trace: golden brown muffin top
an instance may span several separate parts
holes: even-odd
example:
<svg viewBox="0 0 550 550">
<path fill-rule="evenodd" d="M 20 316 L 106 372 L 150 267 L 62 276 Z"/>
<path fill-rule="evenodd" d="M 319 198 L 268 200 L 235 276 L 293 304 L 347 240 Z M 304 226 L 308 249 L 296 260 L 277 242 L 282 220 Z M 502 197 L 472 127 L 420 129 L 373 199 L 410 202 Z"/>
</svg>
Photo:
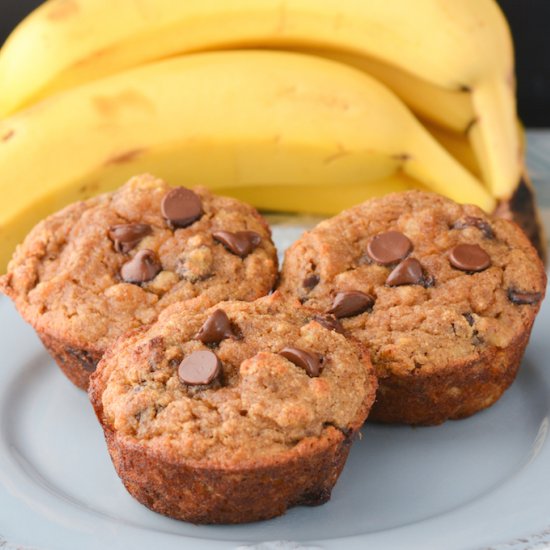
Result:
<svg viewBox="0 0 550 550">
<path fill-rule="evenodd" d="M 208 464 L 235 464 L 270 457 L 289 451 L 302 441 L 320 437 L 326 430 L 358 428 L 365 419 L 374 399 L 376 380 L 367 352 L 361 345 L 322 325 L 297 303 L 285 300 L 276 293 L 253 302 L 223 302 L 205 311 L 202 299 L 169 307 L 152 326 L 134 331 L 120 340 L 104 356 L 91 380 L 90 393 L 95 404 L 99 403 L 104 422 L 121 437 L 128 437 L 154 449 L 163 449 L 172 456 Z M 212 365 L 217 359 L 220 363 L 218 373 Z"/>
<path fill-rule="evenodd" d="M 439 195 L 417 191 L 410 191 L 367 201 L 323 222 L 307 233 L 287 251 L 281 277 L 281 292 L 296 297 L 305 305 L 323 312 L 332 311 L 347 331 L 371 348 L 371 358 L 380 377 L 390 372 L 408 373 L 422 368 L 426 373 L 459 362 L 473 360 L 490 348 L 506 348 L 531 324 L 545 294 L 546 277 L 542 263 L 521 229 L 511 222 L 490 217 L 475 206 L 459 205 Z"/>
<path fill-rule="evenodd" d="M 268 225 L 253 207 L 234 199 L 216 196 L 201 187 L 190 191 L 175 187 L 175 196 L 165 199 L 172 189 L 164 182 L 149 175 L 136 176 L 115 192 L 98 196 L 69 206 L 39 223 L 17 249 L 5 275 L 0 280 L 0 289 L 13 299 L 22 316 L 38 330 L 76 345 L 101 350 L 124 332 L 155 320 L 161 310 L 172 303 L 201 295 L 213 303 L 227 299 L 251 300 L 268 293 L 274 284 L 277 273 L 277 260 Z"/>
</svg>

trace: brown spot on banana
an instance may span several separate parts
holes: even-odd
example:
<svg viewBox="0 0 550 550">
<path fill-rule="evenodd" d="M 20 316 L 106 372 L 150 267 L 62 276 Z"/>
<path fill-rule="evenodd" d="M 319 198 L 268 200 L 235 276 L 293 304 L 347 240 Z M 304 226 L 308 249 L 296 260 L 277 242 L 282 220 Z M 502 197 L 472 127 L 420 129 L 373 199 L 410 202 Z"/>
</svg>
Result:
<svg viewBox="0 0 550 550">
<path fill-rule="evenodd" d="M 402 153 L 400 154 L 396 154 L 391 157 L 394 160 L 398 162 L 398 166 L 397 168 L 398 170 L 402 170 L 404 165 L 413 158 L 412 157 L 411 155 L 406 153 Z"/>
<path fill-rule="evenodd" d="M 98 61 L 102 57 L 106 56 L 112 52 L 113 48 L 109 47 L 105 47 L 107 48 L 98 49 L 94 51 L 88 55 L 80 59 L 73 63 L 72 68 L 81 68 L 85 66 Z"/>
<path fill-rule="evenodd" d="M 100 186 L 100 182 L 97 180 L 82 185 L 78 190 L 79 195 L 83 198 L 88 198 L 96 194 L 99 190 Z"/>
<path fill-rule="evenodd" d="M 134 150 L 129 150 L 113 156 L 106 160 L 104 164 L 105 166 L 128 163 L 132 161 L 146 151 L 146 149 L 132 149 Z"/>
<path fill-rule="evenodd" d="M 402 163 L 404 163 L 410 160 L 411 159 L 411 155 L 406 153 L 400 153 L 402 154 L 397 154 L 392 156 L 392 158 Z"/>
<path fill-rule="evenodd" d="M 479 121 L 479 117 L 475 117 L 469 122 L 464 131 L 464 135 L 468 135 L 471 130 Z"/>
<path fill-rule="evenodd" d="M 91 98 L 92 105 L 102 117 L 111 119 L 116 117 L 123 111 L 138 111 L 146 114 L 150 114 L 155 112 L 154 106 L 148 98 L 138 92 L 131 90 L 126 90 L 116 95 L 108 96 L 96 96 Z"/>
<path fill-rule="evenodd" d="M 46 15 L 47 19 L 53 21 L 58 21 L 63 20 L 79 12 L 80 9 L 78 3 L 74 0 L 58 0 L 55 2 L 53 2 L 51 6 Z"/>
<path fill-rule="evenodd" d="M 0 141 L 5 142 L 9 141 L 15 134 L 15 132 L 13 129 L 9 129 L 0 139 Z"/>
<path fill-rule="evenodd" d="M 338 159 L 346 156 L 349 155 L 349 151 L 344 148 L 339 142 L 337 145 L 337 151 L 329 156 L 325 157 L 323 161 L 325 165 L 333 162 Z"/>
</svg>

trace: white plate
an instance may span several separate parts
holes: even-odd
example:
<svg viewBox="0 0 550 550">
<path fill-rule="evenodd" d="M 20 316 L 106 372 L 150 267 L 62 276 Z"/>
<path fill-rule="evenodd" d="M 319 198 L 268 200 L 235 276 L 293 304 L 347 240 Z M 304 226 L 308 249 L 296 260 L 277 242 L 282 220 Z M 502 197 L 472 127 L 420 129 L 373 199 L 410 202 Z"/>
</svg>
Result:
<svg viewBox="0 0 550 550">
<path fill-rule="evenodd" d="M 114 472 L 101 432 L 85 393 L 72 386 L 47 355 L 32 329 L 21 320 L 8 300 L 0 299 L 0 313 L 0 548 L 79 549 L 174 549 L 212 550 L 243 547 L 261 548 L 386 549 L 532 549 L 550 542 L 550 444 L 548 440 L 550 405 L 550 301 L 542 309 L 516 383 L 494 407 L 471 418 L 437 427 L 419 428 L 367 425 L 362 430 L 363 438 L 354 445 L 347 465 L 328 504 L 314 508 L 295 508 L 279 519 L 240 526 L 197 526 L 165 518 L 146 509 L 129 496 Z M 292 241 L 302 230 L 277 220 L 273 235 L 280 248 Z M 287 541 L 265 544 L 261 541 Z"/>
</svg>

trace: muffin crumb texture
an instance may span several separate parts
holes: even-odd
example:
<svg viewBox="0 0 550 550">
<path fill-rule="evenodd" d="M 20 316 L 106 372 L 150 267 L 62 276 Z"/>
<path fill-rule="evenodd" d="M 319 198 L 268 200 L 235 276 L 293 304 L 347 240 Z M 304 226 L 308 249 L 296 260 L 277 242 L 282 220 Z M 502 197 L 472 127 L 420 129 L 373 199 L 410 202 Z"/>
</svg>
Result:
<svg viewBox="0 0 550 550">
<path fill-rule="evenodd" d="M 181 459 L 206 463 L 234 464 L 269 458 L 290 451 L 302 442 L 320 437 L 325 431 L 336 429 L 344 433 L 358 428 L 366 416 L 374 397 L 376 381 L 366 352 L 359 344 L 347 341 L 344 336 L 322 326 L 297 304 L 286 303 L 276 294 L 253 303 L 224 302 L 206 311 L 202 299 L 186 306 L 176 304 L 165 311 L 154 325 L 136 331 L 120 341 L 105 357 L 93 379 L 91 394 L 101 387 L 101 408 L 104 421 L 122 438 L 131 438 L 148 447 L 168 449 Z M 178 374 L 178 367 L 185 358 L 200 350 L 208 350 L 216 355 L 221 363 L 221 373 L 208 385 L 190 385 L 183 383 Z M 202 326 L 221 310 L 233 329 L 217 343 L 204 344 L 199 337 Z M 321 357 L 322 369 L 317 377 L 279 352 L 290 346 Z"/>
<path fill-rule="evenodd" d="M 462 206 L 432 194 L 410 192 L 367 202 L 321 223 L 291 247 L 287 254 L 282 276 L 282 290 L 298 296 L 304 305 L 325 311 L 331 308 L 336 292 L 359 291 L 374 297 L 372 309 L 362 314 L 341 319 L 345 327 L 371 346 L 379 372 L 382 376 L 386 365 L 403 370 L 428 369 L 474 356 L 482 349 L 492 346 L 506 348 L 533 318 L 532 308 L 519 306 L 509 297 L 519 292 L 529 296 L 537 307 L 544 296 L 545 278 L 541 263 L 521 231 L 508 221 L 490 218 L 475 206 Z M 367 252 L 373 237 L 389 231 L 399 231 L 413 243 L 410 251 L 405 247 L 404 255 L 419 261 L 426 276 L 433 281 L 428 285 L 423 281 L 395 286 L 386 282 L 400 259 L 392 257 L 389 266 L 372 259 Z M 454 268 L 452 250 L 462 244 L 478 245 L 490 257 L 490 265 L 478 272 L 469 272 Z M 300 283 L 314 274 L 319 280 L 313 289 L 306 288 Z"/>
<path fill-rule="evenodd" d="M 213 303 L 227 299 L 252 300 L 269 292 L 275 282 L 277 271 L 276 253 L 266 221 L 250 206 L 233 199 L 215 196 L 202 188 L 172 190 L 165 182 L 148 175 L 134 177 L 117 191 L 74 204 L 49 217 L 35 227 L 17 250 L 5 276 L 0 279 L 1 289 L 12 298 L 23 316 L 38 332 L 88 352 L 101 351 L 126 331 L 154 321 L 162 310 L 172 303 L 201 296 Z M 213 238 L 217 231 L 251 231 L 258 236 L 257 246 L 245 257 L 237 256 Z"/>
<path fill-rule="evenodd" d="M 456 418 L 470 414 L 494 402 L 513 380 L 533 322 L 545 293 L 546 277 L 541 261 L 522 231 L 510 221 L 492 218 L 474 206 L 460 205 L 435 194 L 411 191 L 368 201 L 321 223 L 291 246 L 285 255 L 280 288 L 285 295 L 296 297 L 307 307 L 323 312 L 331 312 L 337 317 L 347 333 L 369 346 L 381 387 L 373 412 L 376 419 L 417 423 L 438 423 L 449 417 Z"/>
</svg>

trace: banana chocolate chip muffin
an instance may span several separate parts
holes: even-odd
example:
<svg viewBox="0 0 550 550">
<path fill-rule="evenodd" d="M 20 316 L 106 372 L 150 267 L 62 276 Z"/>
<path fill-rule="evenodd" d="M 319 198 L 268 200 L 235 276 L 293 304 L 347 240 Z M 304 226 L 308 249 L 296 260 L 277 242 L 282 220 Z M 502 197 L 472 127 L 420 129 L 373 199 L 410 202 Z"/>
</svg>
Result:
<svg viewBox="0 0 550 550">
<path fill-rule="evenodd" d="M 281 292 L 296 297 L 306 306 L 333 316 L 348 334 L 368 345 L 379 382 L 377 400 L 370 417 L 378 421 L 417 424 L 437 424 L 446 420 L 466 417 L 494 403 L 514 380 L 546 287 L 546 275 L 539 257 L 519 227 L 506 220 L 492 218 L 474 206 L 460 205 L 435 194 L 411 191 L 368 201 L 323 222 L 306 234 L 287 251 L 281 277 Z"/>
<path fill-rule="evenodd" d="M 295 504 L 316 505 L 326 502 L 346 460 L 353 438 L 367 416 L 376 394 L 376 378 L 366 348 L 326 326 L 324 316 L 317 317 L 293 300 L 285 300 L 277 293 L 253 302 L 223 302 L 205 311 L 202 299 L 174 305 L 164 311 L 153 325 L 131 331 L 107 351 L 90 381 L 89 395 L 103 428 L 114 466 L 129 492 L 142 503 L 158 513 L 197 523 L 238 523 L 272 518 Z"/>
<path fill-rule="evenodd" d="M 253 300 L 271 291 L 277 275 L 277 260 L 268 225 L 254 208 L 237 200 L 213 195 L 204 189 L 171 188 L 164 182 L 148 174 L 133 178 L 117 191 L 73 204 L 39 223 L 17 249 L 5 275 L 0 278 L 0 289 L 12 299 L 23 318 L 33 326 L 48 350 L 68 377 L 78 386 L 85 389 L 90 375 L 107 347 L 124 332 L 155 320 L 165 307 L 175 302 L 202 296 L 212 303 L 228 299 Z"/>
</svg>

